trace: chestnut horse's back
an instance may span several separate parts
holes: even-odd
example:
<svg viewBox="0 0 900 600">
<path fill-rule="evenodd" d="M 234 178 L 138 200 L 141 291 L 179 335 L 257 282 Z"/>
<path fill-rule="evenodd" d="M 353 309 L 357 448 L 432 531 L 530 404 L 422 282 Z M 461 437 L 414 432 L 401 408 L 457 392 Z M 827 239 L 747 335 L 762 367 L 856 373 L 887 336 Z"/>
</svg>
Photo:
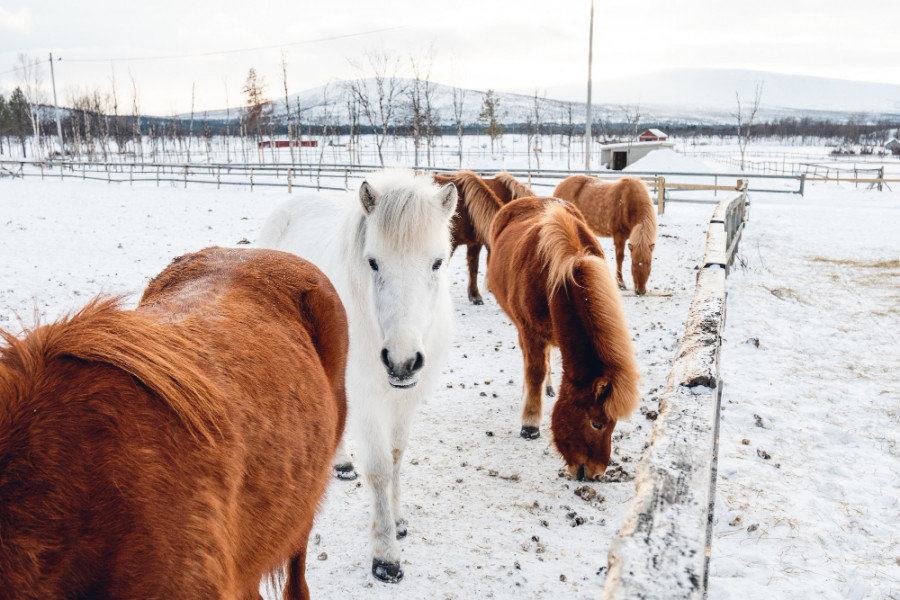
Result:
<svg viewBox="0 0 900 600">
<path fill-rule="evenodd" d="M 0 352 L 0 589 L 16 598 L 81 598 L 254 597 L 261 577 L 287 560 L 302 557 L 316 508 L 329 476 L 330 459 L 342 430 L 345 411 L 343 372 L 347 346 L 346 319 L 336 293 L 321 273 L 296 257 L 272 251 L 210 249 L 179 259 L 151 283 L 136 311 L 123 311 L 116 301 L 94 301 L 74 316 L 35 329 L 20 339 L 4 332 L 6 346 Z M 305 589 L 300 570 L 291 596 L 300 598 Z"/>
</svg>

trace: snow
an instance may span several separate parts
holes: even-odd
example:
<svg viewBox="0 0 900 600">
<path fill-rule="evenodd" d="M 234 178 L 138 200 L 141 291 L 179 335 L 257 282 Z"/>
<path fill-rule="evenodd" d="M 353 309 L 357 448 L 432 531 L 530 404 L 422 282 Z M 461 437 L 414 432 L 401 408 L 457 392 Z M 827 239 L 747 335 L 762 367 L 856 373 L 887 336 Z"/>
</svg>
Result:
<svg viewBox="0 0 900 600">
<path fill-rule="evenodd" d="M 644 157 L 624 168 L 624 172 L 644 172 L 665 173 L 669 172 L 686 173 L 711 173 L 722 172 L 718 166 L 714 166 L 700 159 L 687 156 L 670 149 L 659 149 L 649 153 Z"/>
<path fill-rule="evenodd" d="M 809 184 L 806 197 L 755 194 L 738 261 L 727 282 L 728 306 L 721 367 L 724 386 L 715 526 L 711 563 L 710 598 L 802 597 L 807 598 L 889 598 L 900 587 L 898 482 L 900 478 L 900 295 L 899 193 Z M 604 585 L 609 541 L 618 531 L 634 491 L 631 477 L 648 441 L 652 422 L 643 414 L 656 409 L 694 290 L 695 266 L 702 255 L 712 205 L 669 203 L 661 220 L 648 298 L 622 294 L 643 375 L 641 410 L 617 428 L 614 457 L 625 476 L 586 485 L 599 495 L 587 502 L 573 492 L 585 485 L 557 475 L 564 464 L 548 443 L 550 399 L 546 400 L 541 438 L 531 442 L 518 438 L 522 368 L 515 330 L 488 292 L 483 307 L 471 306 L 466 299 L 465 252 L 458 250 L 450 262 L 457 331 L 450 360 L 435 396 L 419 410 L 401 476 L 410 534 L 402 543 L 405 580 L 396 586 L 377 583 L 371 576 L 368 544 L 369 498 L 364 482 L 332 482 L 315 524 L 307 562 L 307 578 L 313 596 L 382 598 L 459 597 L 598 598 Z M 132 304 L 148 281 L 176 256 L 214 244 L 232 246 L 244 238 L 253 241 L 266 214 L 287 198 L 286 190 L 143 184 L 132 187 L 88 180 L 0 180 L 0 327 L 17 332 L 33 323 L 35 311 L 50 322 L 99 293 L 131 293 Z"/>
<path fill-rule="evenodd" d="M 728 305 L 721 363 L 724 391 L 709 598 L 713 600 L 797 596 L 812 598 L 895 598 L 900 585 L 900 303 L 900 240 L 896 234 L 900 218 L 900 193 L 881 193 L 814 185 L 806 197 L 755 198 L 736 264 L 728 280 Z"/>
</svg>

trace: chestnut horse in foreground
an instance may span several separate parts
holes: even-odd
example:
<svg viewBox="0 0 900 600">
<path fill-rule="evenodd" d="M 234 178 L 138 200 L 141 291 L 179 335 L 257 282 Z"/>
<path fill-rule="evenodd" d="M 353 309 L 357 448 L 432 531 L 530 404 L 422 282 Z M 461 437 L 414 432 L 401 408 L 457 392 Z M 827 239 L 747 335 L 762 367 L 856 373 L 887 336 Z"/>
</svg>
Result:
<svg viewBox="0 0 900 600">
<path fill-rule="evenodd" d="M 626 288 L 622 273 L 626 239 L 631 256 L 631 270 L 636 295 L 646 294 L 646 284 L 651 272 L 652 258 L 657 232 L 656 212 L 648 187 L 638 178 L 624 178 L 614 183 L 608 183 L 587 175 L 574 175 L 563 180 L 555 189 L 554 196 L 570 202 L 580 210 L 590 228 L 600 237 L 613 237 L 617 267 L 617 282 L 621 290 Z"/>
<path fill-rule="evenodd" d="M 212 248 L 177 259 L 150 283 L 135 311 L 122 310 L 116 300 L 95 299 L 79 312 L 56 323 L 37 327 L 20 338 L 1 331 L 6 343 L 0 354 L 0 597 L 22 600 L 58 598 L 157 599 L 258 599 L 260 580 L 287 562 L 286 599 L 309 598 L 304 576 L 307 540 L 317 506 L 329 478 L 332 455 L 343 432 L 345 413 L 344 373 L 348 344 L 346 315 L 336 292 L 322 272 L 297 257 L 273 251 Z"/>
<path fill-rule="evenodd" d="M 468 288 L 468 298 L 473 305 L 482 305 L 483 301 L 477 283 L 481 246 L 489 246 L 491 222 L 493 218 L 503 205 L 514 199 L 534 195 L 530 188 L 518 181 L 507 172 L 502 172 L 492 179 L 482 179 L 475 172 L 464 170 L 454 174 L 434 175 L 435 182 L 440 184 L 453 183 L 457 189 L 459 200 L 452 224 L 451 254 L 458 246 L 466 245 L 469 277 Z"/>
<path fill-rule="evenodd" d="M 617 421 L 630 415 L 639 402 L 639 374 L 619 295 L 614 284 L 598 241 L 588 228 L 578 210 L 566 202 L 552 198 L 527 198 L 511 202 L 500 211 L 494 221 L 488 267 L 490 286 L 500 305 L 517 327 L 524 360 L 525 392 L 521 434 L 524 438 L 538 438 L 542 412 L 542 386 L 549 361 L 550 346 L 558 346 L 561 351 L 563 367 L 562 381 L 552 413 L 551 429 L 554 443 L 566 462 L 571 475 L 579 479 L 597 480 L 602 476 L 609 462 L 612 434 Z"/>
</svg>

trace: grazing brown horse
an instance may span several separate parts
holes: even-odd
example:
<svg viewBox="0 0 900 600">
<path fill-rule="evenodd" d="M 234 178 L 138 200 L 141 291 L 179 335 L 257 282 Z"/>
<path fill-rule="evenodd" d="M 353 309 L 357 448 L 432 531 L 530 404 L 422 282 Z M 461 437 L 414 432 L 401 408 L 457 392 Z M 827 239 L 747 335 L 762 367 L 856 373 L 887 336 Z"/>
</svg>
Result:
<svg viewBox="0 0 900 600">
<path fill-rule="evenodd" d="M 610 461 L 611 439 L 617 420 L 628 416 L 639 403 L 638 383 L 640 379 L 619 296 L 607 267 L 601 247 L 576 208 L 562 200 L 551 198 L 524 198 L 507 204 L 494 219 L 491 250 L 488 260 L 488 272 L 491 288 L 501 306 L 517 327 L 524 359 L 525 391 L 521 436 L 527 438 L 538 438 L 541 418 L 542 390 L 551 345 L 561 349 L 563 368 L 562 381 L 552 415 L 553 442 L 564 458 L 571 474 L 579 479 L 600 479 Z"/>
<path fill-rule="evenodd" d="M 554 196 L 570 202 L 580 209 L 587 223 L 597 236 L 612 237 L 614 241 L 617 267 L 617 283 L 622 290 L 626 289 L 622 273 L 626 239 L 631 256 L 631 269 L 636 295 L 646 294 L 646 284 L 651 271 L 653 253 L 657 232 L 656 213 L 648 187 L 638 178 L 624 178 L 614 183 L 607 183 L 587 175 L 574 175 L 563 180 L 555 189 Z"/>
<path fill-rule="evenodd" d="M 53 598 L 156 599 L 183 598 L 226 599 L 259 598 L 260 579 L 287 561 L 286 599 L 309 598 L 304 576 L 307 540 L 319 500 L 330 477 L 331 458 L 342 434 L 346 410 L 344 376 L 348 343 L 345 311 L 332 285 L 318 269 L 295 256 L 275 251 L 212 248 L 177 259 L 150 283 L 135 311 L 122 310 L 116 300 L 95 299 L 79 312 L 56 323 L 35 328 L 20 338 L 1 331 L 6 343 L 0 356 L 0 597 L 24 600 Z"/>
<path fill-rule="evenodd" d="M 434 174 L 434 180 L 440 184 L 452 183 L 456 186 L 459 198 L 457 209 L 452 222 L 452 231 L 451 254 L 458 246 L 467 245 L 467 261 L 469 277 L 468 288 L 468 298 L 472 304 L 482 305 L 483 301 L 477 282 L 480 254 L 482 246 L 489 246 L 491 221 L 503 205 L 514 199 L 534 195 L 529 187 L 519 182 L 507 172 L 502 172 L 492 179 L 481 179 L 475 172 L 464 170 L 453 174 Z"/>
</svg>

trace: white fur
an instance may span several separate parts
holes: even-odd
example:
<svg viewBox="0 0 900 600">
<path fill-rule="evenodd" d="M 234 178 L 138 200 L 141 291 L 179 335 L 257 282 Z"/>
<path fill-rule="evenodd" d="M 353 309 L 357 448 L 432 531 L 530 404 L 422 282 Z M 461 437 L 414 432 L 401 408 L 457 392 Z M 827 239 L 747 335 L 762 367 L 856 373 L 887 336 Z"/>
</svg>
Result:
<svg viewBox="0 0 900 600">
<path fill-rule="evenodd" d="M 362 472 L 372 489 L 374 513 L 372 536 L 374 558 L 394 563 L 400 561 L 400 548 L 396 538 L 396 523 L 404 521 L 399 498 L 399 472 L 415 407 L 433 391 L 448 353 L 452 335 L 452 309 L 447 271 L 450 248 L 449 224 L 456 207 L 456 189 L 451 185 L 439 189 L 428 176 L 414 175 L 412 171 L 392 170 L 371 174 L 366 180 L 377 201 L 368 215 L 356 194 L 339 203 L 313 193 L 282 205 L 265 221 L 257 245 L 288 251 L 310 260 L 324 271 L 339 292 L 349 318 L 350 342 L 346 383 L 350 410 L 348 430 L 358 446 Z M 380 357 L 384 347 L 392 357 L 407 357 L 421 351 L 425 358 L 424 367 L 414 376 L 416 387 L 400 389 L 391 386 Z M 334 464 L 350 462 L 342 443 Z M 371 271 L 368 259 L 377 260 L 378 272 Z M 431 270 L 436 259 L 445 261 L 437 271 Z"/>
</svg>

